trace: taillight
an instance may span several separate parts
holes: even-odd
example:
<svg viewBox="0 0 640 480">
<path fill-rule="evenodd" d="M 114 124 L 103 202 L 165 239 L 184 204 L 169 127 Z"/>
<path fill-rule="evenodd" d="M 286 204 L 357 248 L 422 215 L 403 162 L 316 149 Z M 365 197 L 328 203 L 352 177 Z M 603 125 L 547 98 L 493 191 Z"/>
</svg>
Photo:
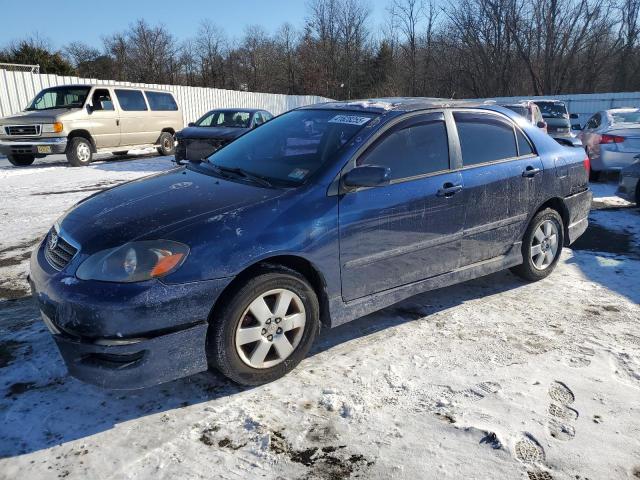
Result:
<svg viewBox="0 0 640 480">
<path fill-rule="evenodd" d="M 602 144 L 620 143 L 624 142 L 625 138 L 625 137 L 614 135 L 602 134 L 599 143 Z"/>
<path fill-rule="evenodd" d="M 588 175 L 590 172 L 590 160 L 588 156 L 586 156 L 583 161 L 583 165 Z"/>
</svg>

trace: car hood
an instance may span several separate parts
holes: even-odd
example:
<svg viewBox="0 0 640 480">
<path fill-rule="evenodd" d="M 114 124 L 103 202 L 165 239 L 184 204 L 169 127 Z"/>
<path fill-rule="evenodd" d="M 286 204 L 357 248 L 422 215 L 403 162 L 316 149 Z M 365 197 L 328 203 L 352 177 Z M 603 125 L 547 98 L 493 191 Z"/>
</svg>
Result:
<svg viewBox="0 0 640 480">
<path fill-rule="evenodd" d="M 63 238 L 79 245 L 83 253 L 90 254 L 106 248 L 110 248 L 138 239 L 168 238 L 171 232 L 191 223 L 201 221 L 205 222 L 210 218 L 258 203 L 281 194 L 282 190 L 262 188 L 248 184 L 234 182 L 185 169 L 179 168 L 160 174 L 127 183 L 94 195 L 80 202 L 58 222 Z"/>
<path fill-rule="evenodd" d="M 222 127 L 188 127 L 179 132 L 178 137 L 180 139 L 234 139 L 246 132 L 248 129 L 244 128 Z"/>
<path fill-rule="evenodd" d="M 51 123 L 63 116 L 78 109 L 69 109 L 63 108 L 61 109 L 56 109 L 40 111 L 23 111 L 8 117 L 0 118 L 0 124 L 12 124 L 19 123 L 28 124 Z"/>
</svg>

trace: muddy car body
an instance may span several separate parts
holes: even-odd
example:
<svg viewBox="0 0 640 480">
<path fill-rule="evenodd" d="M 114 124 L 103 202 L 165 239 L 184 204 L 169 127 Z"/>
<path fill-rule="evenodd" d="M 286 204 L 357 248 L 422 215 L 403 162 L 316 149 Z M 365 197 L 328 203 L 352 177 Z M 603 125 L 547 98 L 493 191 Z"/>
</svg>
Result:
<svg viewBox="0 0 640 480">
<path fill-rule="evenodd" d="M 426 99 L 388 99 L 371 101 L 327 103 L 290 111 L 217 151 L 205 162 L 192 162 L 168 172 L 125 184 L 88 198 L 61 217 L 32 254 L 30 280 L 37 303 L 73 376 L 108 388 L 139 388 L 215 367 L 238 383 L 261 384 L 286 374 L 306 355 L 321 326 L 337 326 L 426 290 L 443 287 L 510 267 L 529 281 L 544 278 L 553 270 L 563 245 L 571 244 L 586 228 L 591 197 L 584 152 L 563 147 L 518 115 L 502 107 Z"/>
</svg>

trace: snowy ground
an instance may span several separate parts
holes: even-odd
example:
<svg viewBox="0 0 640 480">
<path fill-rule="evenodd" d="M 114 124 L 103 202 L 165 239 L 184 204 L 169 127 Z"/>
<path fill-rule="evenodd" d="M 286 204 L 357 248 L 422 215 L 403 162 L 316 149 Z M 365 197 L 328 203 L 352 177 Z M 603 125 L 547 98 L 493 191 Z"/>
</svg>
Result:
<svg viewBox="0 0 640 480">
<path fill-rule="evenodd" d="M 321 335 L 311 355 L 288 377 L 259 388 L 240 388 L 209 372 L 138 392 L 108 392 L 69 378 L 54 345 L 29 298 L 0 302 L 0 478 L 106 478 L 333 479 L 352 478 L 375 479 L 640 479 L 640 211 L 614 197 L 614 184 L 597 184 L 591 227 L 573 250 L 566 249 L 556 271 L 544 281 L 530 285 L 505 272 L 419 296 Z M 0 276 L 3 297 L 24 296 L 25 255 L 60 213 L 84 196 L 111 185 L 172 166 L 168 158 L 150 157 L 131 161 L 104 161 L 84 169 L 70 169 L 59 163 L 40 163 L 31 168 L 13 170 L 0 161 Z"/>
</svg>

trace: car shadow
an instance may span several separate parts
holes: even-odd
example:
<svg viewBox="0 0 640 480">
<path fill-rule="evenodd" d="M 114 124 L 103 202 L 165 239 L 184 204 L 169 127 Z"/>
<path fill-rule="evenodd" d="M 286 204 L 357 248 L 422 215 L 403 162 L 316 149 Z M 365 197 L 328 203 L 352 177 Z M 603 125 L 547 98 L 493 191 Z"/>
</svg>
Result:
<svg viewBox="0 0 640 480">
<path fill-rule="evenodd" d="M 252 388 L 238 386 L 215 372 L 206 372 L 157 386 L 135 391 L 110 391 L 82 383 L 68 376 L 54 343 L 41 321 L 34 303 L 30 300 L 0 302 L 0 309 L 6 319 L 0 326 L 0 371 L 3 377 L 3 384 L 0 388 L 0 409 L 3 419 L 0 429 L 0 458 L 26 454 L 90 436 L 113 428 L 116 424 L 213 400 L 239 395 Z M 372 314 L 336 328 L 323 330 L 309 356 L 313 356 L 344 343 L 446 310 L 476 298 L 499 294 L 526 284 L 510 273 L 505 271 L 450 287 L 421 294 Z M 295 371 L 282 381 L 296 382 Z"/>
</svg>

